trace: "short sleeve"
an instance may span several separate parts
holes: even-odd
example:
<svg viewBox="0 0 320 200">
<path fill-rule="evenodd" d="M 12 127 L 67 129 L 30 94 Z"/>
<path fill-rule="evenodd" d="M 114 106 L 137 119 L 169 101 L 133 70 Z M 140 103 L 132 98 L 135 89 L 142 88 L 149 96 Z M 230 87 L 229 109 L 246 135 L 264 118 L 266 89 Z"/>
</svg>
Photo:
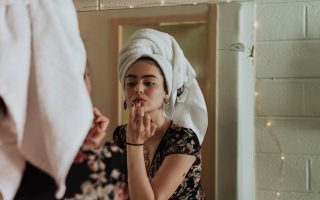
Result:
<svg viewBox="0 0 320 200">
<path fill-rule="evenodd" d="M 192 129 L 185 128 L 181 128 L 179 129 L 174 129 L 168 134 L 166 146 L 167 151 L 166 149 L 164 156 L 170 155 L 173 154 L 182 154 L 198 156 L 198 154 L 200 154 L 201 147 L 199 143 L 198 139 L 196 135 L 193 131 Z"/>
</svg>

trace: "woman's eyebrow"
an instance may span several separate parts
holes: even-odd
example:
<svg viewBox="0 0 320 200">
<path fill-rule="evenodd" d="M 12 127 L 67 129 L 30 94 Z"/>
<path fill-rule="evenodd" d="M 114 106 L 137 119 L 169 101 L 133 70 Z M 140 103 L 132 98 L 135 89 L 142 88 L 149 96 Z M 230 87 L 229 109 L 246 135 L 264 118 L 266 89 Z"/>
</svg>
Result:
<svg viewBox="0 0 320 200">
<path fill-rule="evenodd" d="M 130 74 L 125 77 L 127 78 L 137 78 L 137 76 L 136 75 L 132 75 Z"/>
<path fill-rule="evenodd" d="M 154 75 L 143 75 L 142 78 L 154 78 L 158 79 L 158 77 Z"/>
<path fill-rule="evenodd" d="M 142 78 L 154 78 L 158 79 L 158 77 L 154 75 L 143 75 Z M 128 78 L 136 78 L 139 76 L 135 75 L 129 74 L 125 77 Z"/>
</svg>

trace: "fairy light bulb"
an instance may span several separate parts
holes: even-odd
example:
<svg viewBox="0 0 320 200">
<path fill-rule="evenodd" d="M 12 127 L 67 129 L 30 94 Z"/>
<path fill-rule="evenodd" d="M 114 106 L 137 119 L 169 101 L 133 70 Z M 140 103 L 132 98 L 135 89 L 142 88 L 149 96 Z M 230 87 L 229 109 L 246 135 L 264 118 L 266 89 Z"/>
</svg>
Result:
<svg viewBox="0 0 320 200">
<path fill-rule="evenodd" d="M 273 124 L 269 121 L 269 123 L 268 121 L 266 125 L 268 125 L 266 126 L 270 128 L 272 125 Z"/>
<path fill-rule="evenodd" d="M 161 1 L 161 5 L 164 5 L 165 3 L 165 1 L 163 0 Z"/>
<path fill-rule="evenodd" d="M 134 6 L 133 5 L 129 5 L 129 8 L 134 8 Z"/>
<path fill-rule="evenodd" d="M 282 144 L 279 137 L 281 137 L 277 133 L 278 130 L 273 127 L 273 120 L 271 119 L 267 119 L 262 126 L 265 126 L 268 130 L 268 132 L 274 143 L 275 149 L 277 153 L 278 159 L 278 163 L 280 168 L 280 172 L 278 181 L 279 185 L 276 190 L 272 199 L 275 200 L 281 200 L 283 195 L 280 192 L 282 191 L 284 182 L 285 180 L 285 176 L 284 178 L 285 172 L 286 159 L 286 154 L 284 154 L 284 152 L 282 148 Z M 259 98 L 257 98 L 255 100 L 256 104 L 256 108 L 261 111 L 261 107 L 260 103 Z M 256 98 L 259 95 L 258 91 L 254 91 L 254 94 Z"/>
</svg>

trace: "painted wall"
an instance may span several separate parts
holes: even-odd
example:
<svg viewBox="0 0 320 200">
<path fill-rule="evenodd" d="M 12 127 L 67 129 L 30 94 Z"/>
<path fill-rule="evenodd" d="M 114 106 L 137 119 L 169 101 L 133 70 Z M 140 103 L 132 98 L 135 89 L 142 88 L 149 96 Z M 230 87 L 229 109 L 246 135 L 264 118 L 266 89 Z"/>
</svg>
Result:
<svg viewBox="0 0 320 200">
<path fill-rule="evenodd" d="M 256 111 L 255 118 L 256 152 L 256 200 L 262 200 L 280 199 L 285 200 L 320 200 L 320 0 L 255 0 L 255 24 L 255 42 L 256 92 L 255 107 Z"/>
<path fill-rule="evenodd" d="M 218 84 L 217 117 L 218 121 L 216 137 L 216 193 L 215 200 L 254 200 L 254 173 L 254 120 L 254 67 L 252 61 L 249 57 L 253 43 L 254 37 L 253 21 L 254 17 L 254 10 L 252 1 L 238 3 L 228 4 L 229 3 L 218 4 L 218 24 L 217 29 L 218 33 L 217 42 L 217 58 Z"/>
</svg>

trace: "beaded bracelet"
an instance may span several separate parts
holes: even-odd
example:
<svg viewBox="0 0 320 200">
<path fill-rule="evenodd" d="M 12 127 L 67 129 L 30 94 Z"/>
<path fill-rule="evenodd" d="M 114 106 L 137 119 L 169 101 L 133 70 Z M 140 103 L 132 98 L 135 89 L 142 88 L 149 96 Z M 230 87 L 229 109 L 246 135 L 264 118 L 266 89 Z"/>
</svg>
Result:
<svg viewBox="0 0 320 200">
<path fill-rule="evenodd" d="M 143 146 L 144 144 L 143 143 L 139 144 L 126 142 L 126 145 L 137 146 Z"/>
</svg>

